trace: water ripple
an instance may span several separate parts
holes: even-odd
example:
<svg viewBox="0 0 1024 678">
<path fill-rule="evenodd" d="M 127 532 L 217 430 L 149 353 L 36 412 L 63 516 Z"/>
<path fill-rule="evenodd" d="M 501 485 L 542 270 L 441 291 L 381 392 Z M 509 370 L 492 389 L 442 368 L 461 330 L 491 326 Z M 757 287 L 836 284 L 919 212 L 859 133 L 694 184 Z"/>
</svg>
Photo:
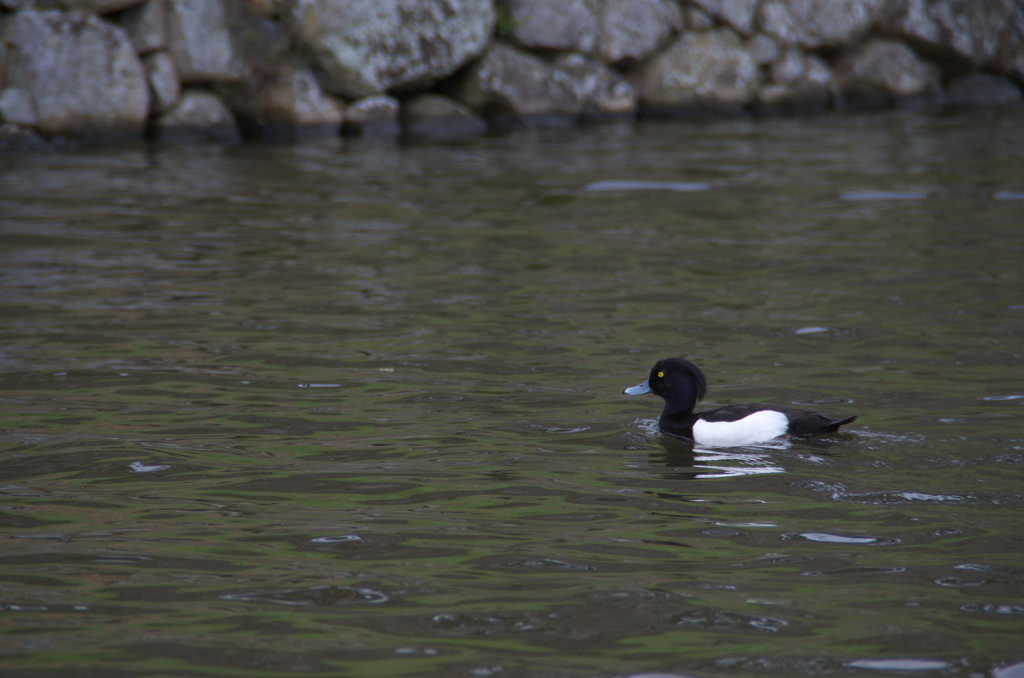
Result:
<svg viewBox="0 0 1024 678">
<path fill-rule="evenodd" d="M 848 662 L 844 665 L 851 668 L 885 671 L 933 671 L 945 669 L 952 665 L 948 662 L 937 660 L 902 658 L 892 659 L 865 659 Z"/>
<path fill-rule="evenodd" d="M 219 596 L 224 600 L 251 602 L 266 602 L 291 606 L 331 606 L 361 604 L 379 604 L 388 602 L 391 598 L 386 594 L 375 589 L 326 585 L 300 589 L 294 589 L 266 592 L 253 592 L 226 594 Z"/>
<path fill-rule="evenodd" d="M 593 182 L 585 186 L 584 190 L 590 192 L 617 191 L 654 191 L 693 192 L 706 191 L 711 188 L 711 184 L 700 182 L 668 182 L 646 181 L 623 181 L 608 180 Z"/>
</svg>

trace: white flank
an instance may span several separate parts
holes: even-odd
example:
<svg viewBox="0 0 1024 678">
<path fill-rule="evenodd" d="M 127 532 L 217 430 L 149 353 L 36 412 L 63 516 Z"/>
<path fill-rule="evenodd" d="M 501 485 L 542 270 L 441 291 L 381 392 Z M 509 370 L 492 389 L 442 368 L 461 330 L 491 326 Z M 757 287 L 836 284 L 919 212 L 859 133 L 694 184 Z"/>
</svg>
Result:
<svg viewBox="0 0 1024 678">
<path fill-rule="evenodd" d="M 788 418 L 782 413 L 769 410 L 762 410 L 737 421 L 729 422 L 709 422 L 699 419 L 693 426 L 694 441 L 700 444 L 717 447 L 726 447 L 758 444 L 772 440 L 786 433 L 788 426 Z"/>
</svg>

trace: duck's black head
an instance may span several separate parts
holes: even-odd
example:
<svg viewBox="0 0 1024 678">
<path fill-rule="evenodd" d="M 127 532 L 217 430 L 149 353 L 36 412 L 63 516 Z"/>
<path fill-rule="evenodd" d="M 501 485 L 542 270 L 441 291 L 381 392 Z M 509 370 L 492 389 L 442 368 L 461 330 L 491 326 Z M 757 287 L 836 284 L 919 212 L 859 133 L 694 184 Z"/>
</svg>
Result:
<svg viewBox="0 0 1024 678">
<path fill-rule="evenodd" d="M 667 358 L 656 363 L 652 369 L 646 382 L 623 391 L 629 395 L 637 395 L 652 392 L 666 400 L 666 413 L 691 412 L 698 401 L 704 398 L 707 388 L 705 375 L 695 364 L 680 358 Z"/>
</svg>

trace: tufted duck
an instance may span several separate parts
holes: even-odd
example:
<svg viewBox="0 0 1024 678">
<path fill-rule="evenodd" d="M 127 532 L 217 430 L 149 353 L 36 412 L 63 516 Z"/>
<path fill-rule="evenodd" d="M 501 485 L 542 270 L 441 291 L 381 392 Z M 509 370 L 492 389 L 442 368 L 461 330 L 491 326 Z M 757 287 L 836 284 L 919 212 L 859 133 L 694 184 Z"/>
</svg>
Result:
<svg viewBox="0 0 1024 678">
<path fill-rule="evenodd" d="M 697 413 L 693 412 L 695 406 L 706 394 L 707 387 L 705 375 L 696 365 L 684 359 L 668 358 L 655 363 L 646 382 L 624 390 L 626 395 L 639 395 L 653 392 L 665 400 L 665 406 L 659 421 L 659 428 L 666 433 L 691 439 L 699 444 L 720 447 L 752 445 L 766 442 L 785 435 L 805 437 L 837 431 L 841 426 L 853 422 L 857 417 L 838 418 L 819 412 L 758 404 L 737 404 Z"/>
</svg>

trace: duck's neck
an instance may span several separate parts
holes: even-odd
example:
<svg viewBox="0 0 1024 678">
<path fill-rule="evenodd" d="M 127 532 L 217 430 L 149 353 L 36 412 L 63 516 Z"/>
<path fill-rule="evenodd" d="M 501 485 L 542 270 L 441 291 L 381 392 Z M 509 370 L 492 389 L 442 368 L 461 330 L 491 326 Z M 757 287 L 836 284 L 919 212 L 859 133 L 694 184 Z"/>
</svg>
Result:
<svg viewBox="0 0 1024 678">
<path fill-rule="evenodd" d="M 683 417 L 692 414 L 697 402 L 697 395 L 696 386 L 691 380 L 687 380 L 683 383 L 678 385 L 666 394 L 665 404 L 661 417 L 668 419 Z"/>
</svg>

